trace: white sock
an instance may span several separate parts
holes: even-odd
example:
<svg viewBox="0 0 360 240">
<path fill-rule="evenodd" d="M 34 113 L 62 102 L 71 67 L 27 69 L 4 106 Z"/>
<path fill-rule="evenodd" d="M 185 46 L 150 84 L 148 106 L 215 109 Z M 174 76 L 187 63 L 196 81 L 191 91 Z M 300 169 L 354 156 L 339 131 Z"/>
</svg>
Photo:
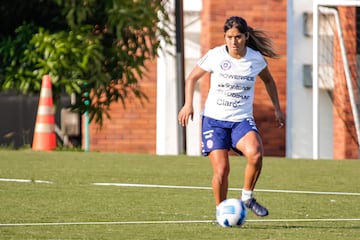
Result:
<svg viewBox="0 0 360 240">
<path fill-rule="evenodd" d="M 244 190 L 243 188 L 241 198 L 242 201 L 246 201 L 253 198 L 253 191 L 249 190 Z"/>
</svg>

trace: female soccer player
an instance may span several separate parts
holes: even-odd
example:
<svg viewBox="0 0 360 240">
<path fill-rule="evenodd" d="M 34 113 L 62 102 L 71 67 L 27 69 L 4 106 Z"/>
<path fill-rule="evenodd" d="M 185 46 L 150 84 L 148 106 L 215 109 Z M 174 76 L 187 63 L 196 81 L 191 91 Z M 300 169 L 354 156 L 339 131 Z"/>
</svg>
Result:
<svg viewBox="0 0 360 240">
<path fill-rule="evenodd" d="M 276 120 L 278 121 L 279 127 L 283 127 L 285 123 L 285 118 L 280 108 L 276 85 L 268 68 L 264 56 L 272 58 L 278 57 L 273 48 L 270 40 L 263 31 L 255 30 L 247 25 L 246 20 L 241 17 L 234 16 L 227 19 L 224 26 L 224 32 L 225 44 L 209 50 L 198 62 L 186 80 L 185 87 L 185 102 L 178 115 L 179 124 L 185 126 L 193 116 L 193 97 L 196 81 L 209 72 L 211 76 L 209 93 L 205 103 L 202 119 L 202 154 L 209 157 L 213 170 L 212 186 L 216 207 L 227 198 L 228 184 L 228 177 L 230 169 L 229 154 L 230 149 L 243 154 L 247 160 L 244 176 L 244 184 L 241 196 L 241 201 L 258 216 L 268 216 L 268 210 L 256 201 L 252 194 L 262 169 L 263 148 L 262 141 L 255 123 L 253 115 L 254 86 L 257 75 L 261 78 L 265 85 L 267 92 L 270 97 L 274 107 Z"/>
</svg>

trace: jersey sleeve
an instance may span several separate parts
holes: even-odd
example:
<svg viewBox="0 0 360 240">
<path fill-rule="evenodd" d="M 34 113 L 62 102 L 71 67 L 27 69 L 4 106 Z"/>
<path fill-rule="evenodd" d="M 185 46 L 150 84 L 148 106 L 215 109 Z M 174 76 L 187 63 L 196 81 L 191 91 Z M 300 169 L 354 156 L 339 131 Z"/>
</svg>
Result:
<svg viewBox="0 0 360 240">
<path fill-rule="evenodd" d="M 262 56 L 263 61 L 262 59 L 262 64 L 261 71 L 266 68 L 268 64 L 267 63 L 266 59 L 263 57 Z"/>
<path fill-rule="evenodd" d="M 209 50 L 197 63 L 198 66 L 204 70 L 208 72 L 212 72 L 213 71 L 212 66 L 212 60 L 213 50 Z"/>
<path fill-rule="evenodd" d="M 260 72 L 266 68 L 268 64 L 267 63 L 266 59 L 258 52 L 258 56 L 259 62 L 258 61 L 260 71 L 258 72 Z"/>
</svg>

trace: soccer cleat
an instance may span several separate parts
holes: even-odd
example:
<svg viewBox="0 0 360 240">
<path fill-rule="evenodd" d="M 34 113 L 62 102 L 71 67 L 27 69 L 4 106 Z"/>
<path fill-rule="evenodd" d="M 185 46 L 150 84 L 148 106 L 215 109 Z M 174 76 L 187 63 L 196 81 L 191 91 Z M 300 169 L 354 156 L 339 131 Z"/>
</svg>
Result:
<svg viewBox="0 0 360 240">
<path fill-rule="evenodd" d="M 251 210 L 254 214 L 258 216 L 263 217 L 267 216 L 269 214 L 268 210 L 257 202 L 255 198 L 253 198 L 246 201 L 244 201 L 245 206 Z"/>
</svg>

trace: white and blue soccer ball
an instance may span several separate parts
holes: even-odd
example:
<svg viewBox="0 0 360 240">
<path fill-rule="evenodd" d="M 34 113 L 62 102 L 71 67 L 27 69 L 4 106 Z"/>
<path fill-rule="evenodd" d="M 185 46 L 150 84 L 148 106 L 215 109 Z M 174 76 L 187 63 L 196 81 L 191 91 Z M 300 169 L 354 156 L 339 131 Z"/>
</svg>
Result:
<svg viewBox="0 0 360 240">
<path fill-rule="evenodd" d="M 217 221 L 221 226 L 226 227 L 241 227 L 244 223 L 246 218 L 247 212 L 245 204 L 239 199 L 234 199 L 230 198 L 223 201 L 218 205 L 216 212 L 216 217 Z"/>
</svg>

